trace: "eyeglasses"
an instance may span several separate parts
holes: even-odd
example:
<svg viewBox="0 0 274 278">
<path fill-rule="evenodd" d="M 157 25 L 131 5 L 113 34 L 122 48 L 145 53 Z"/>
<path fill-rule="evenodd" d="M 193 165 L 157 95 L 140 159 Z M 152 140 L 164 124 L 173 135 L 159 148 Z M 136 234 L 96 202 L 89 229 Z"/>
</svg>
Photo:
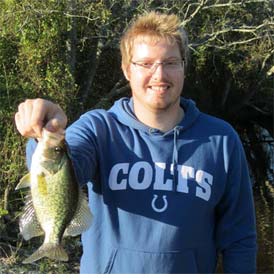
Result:
<svg viewBox="0 0 274 278">
<path fill-rule="evenodd" d="M 164 70 L 169 71 L 176 71 L 180 70 L 183 66 L 184 64 L 184 60 L 169 60 L 171 61 L 155 62 L 141 62 L 143 61 L 137 62 L 131 61 L 132 64 L 142 70 L 151 74 L 155 72 L 159 65 L 162 65 Z"/>
</svg>

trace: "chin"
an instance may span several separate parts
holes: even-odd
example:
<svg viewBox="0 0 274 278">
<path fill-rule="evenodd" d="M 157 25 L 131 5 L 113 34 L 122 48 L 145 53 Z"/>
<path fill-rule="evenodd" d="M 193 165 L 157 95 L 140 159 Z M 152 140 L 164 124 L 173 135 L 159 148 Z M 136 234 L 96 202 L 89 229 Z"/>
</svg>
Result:
<svg viewBox="0 0 274 278">
<path fill-rule="evenodd" d="M 150 106 L 153 107 L 154 107 L 155 110 L 163 110 L 161 111 L 168 110 L 172 110 L 176 111 L 180 106 L 180 98 L 176 99 L 178 100 L 166 100 L 162 99 L 151 102 Z"/>
<path fill-rule="evenodd" d="M 155 102 L 157 103 L 150 104 L 150 107 L 154 108 L 156 110 L 165 110 L 170 109 L 168 108 L 172 105 L 170 103 L 162 102 Z"/>
</svg>

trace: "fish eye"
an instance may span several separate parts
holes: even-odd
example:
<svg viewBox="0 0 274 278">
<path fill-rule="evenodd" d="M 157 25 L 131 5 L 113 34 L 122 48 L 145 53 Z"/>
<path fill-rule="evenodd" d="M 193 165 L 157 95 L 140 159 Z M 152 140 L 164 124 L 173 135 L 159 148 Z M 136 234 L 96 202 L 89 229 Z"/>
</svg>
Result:
<svg viewBox="0 0 274 278">
<path fill-rule="evenodd" d="M 62 148 L 60 147 L 55 147 L 54 150 L 56 153 L 60 153 L 62 150 Z"/>
</svg>

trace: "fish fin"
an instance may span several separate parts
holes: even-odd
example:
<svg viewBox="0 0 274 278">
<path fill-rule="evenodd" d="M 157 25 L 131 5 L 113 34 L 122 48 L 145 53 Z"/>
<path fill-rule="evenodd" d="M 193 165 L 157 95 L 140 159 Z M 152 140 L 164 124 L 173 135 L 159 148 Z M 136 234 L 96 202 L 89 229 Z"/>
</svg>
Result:
<svg viewBox="0 0 274 278">
<path fill-rule="evenodd" d="M 38 221 L 33 205 L 32 199 L 30 194 L 29 193 L 26 197 L 26 201 L 25 206 L 23 210 L 23 212 L 20 218 L 19 224 L 20 232 L 25 240 L 29 240 L 31 238 L 43 235 L 44 233 L 39 222 Z"/>
<path fill-rule="evenodd" d="M 78 206 L 72 220 L 68 226 L 65 231 L 64 236 L 74 236 L 78 235 L 87 230 L 90 226 L 92 222 L 93 216 L 88 205 L 87 197 L 85 195 L 82 191 L 83 190 L 79 190 L 79 197 Z"/>
<path fill-rule="evenodd" d="M 23 261 L 24 264 L 31 263 L 36 261 L 44 257 L 47 257 L 53 260 L 64 261 L 68 261 L 68 256 L 66 252 L 60 244 L 50 243 L 44 243 L 41 247 L 30 256 Z"/>
<path fill-rule="evenodd" d="M 31 187 L 31 174 L 29 173 L 27 174 L 21 178 L 15 189 L 16 190 L 18 190 L 24 188 Z"/>
</svg>

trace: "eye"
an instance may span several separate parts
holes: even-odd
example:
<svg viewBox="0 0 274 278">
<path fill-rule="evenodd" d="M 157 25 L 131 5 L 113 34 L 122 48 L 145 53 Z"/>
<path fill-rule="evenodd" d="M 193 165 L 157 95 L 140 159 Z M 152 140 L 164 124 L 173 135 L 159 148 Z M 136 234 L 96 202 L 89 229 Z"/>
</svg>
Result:
<svg viewBox="0 0 274 278">
<path fill-rule="evenodd" d="M 57 153 L 60 153 L 62 150 L 62 148 L 60 147 L 55 147 L 54 151 Z"/>
<path fill-rule="evenodd" d="M 179 62 L 177 61 L 167 61 L 165 64 L 169 66 L 175 66 L 179 65 Z"/>
<path fill-rule="evenodd" d="M 147 68 L 151 68 L 153 65 L 153 63 L 149 62 L 143 62 L 142 61 L 141 66 Z"/>
</svg>

